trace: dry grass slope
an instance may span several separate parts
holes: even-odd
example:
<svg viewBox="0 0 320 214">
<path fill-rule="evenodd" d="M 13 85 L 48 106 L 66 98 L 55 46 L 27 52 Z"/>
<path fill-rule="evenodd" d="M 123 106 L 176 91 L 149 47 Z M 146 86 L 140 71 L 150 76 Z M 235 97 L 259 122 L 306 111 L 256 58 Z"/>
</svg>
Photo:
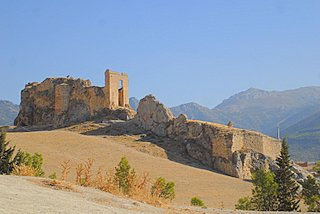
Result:
<svg viewBox="0 0 320 214">
<path fill-rule="evenodd" d="M 202 169 L 189 166 L 168 160 L 165 155 L 154 156 L 149 152 L 142 152 L 130 145 L 140 143 L 130 137 L 116 136 L 87 136 L 68 131 L 57 130 L 59 131 L 21 132 L 8 133 L 8 139 L 14 145 L 23 150 L 34 153 L 37 152 L 42 154 L 44 159 L 44 170 L 47 176 L 55 171 L 61 178 L 61 172 L 60 164 L 64 161 L 70 160 L 71 173 L 68 177 L 69 181 L 75 181 L 76 177 L 76 169 L 77 163 L 87 160 L 89 158 L 95 158 L 95 165 L 91 167 L 93 171 L 98 171 L 99 168 L 104 169 L 109 169 L 116 166 L 122 156 L 126 156 L 130 163 L 139 173 L 148 172 L 150 177 L 154 179 L 161 176 L 175 182 L 176 186 L 176 197 L 173 201 L 173 204 L 182 206 L 189 205 L 191 198 L 195 196 L 201 197 L 208 207 L 223 208 L 234 209 L 234 205 L 240 197 L 250 194 L 251 184 L 245 181 Z M 162 150 L 153 144 L 144 142 L 145 146 L 148 145 L 146 149 Z"/>
</svg>

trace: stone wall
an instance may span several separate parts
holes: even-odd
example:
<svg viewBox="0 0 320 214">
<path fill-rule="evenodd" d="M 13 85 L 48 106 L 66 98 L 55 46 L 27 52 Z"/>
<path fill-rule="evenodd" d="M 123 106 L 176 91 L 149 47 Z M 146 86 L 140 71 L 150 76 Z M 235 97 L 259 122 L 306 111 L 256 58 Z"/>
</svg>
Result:
<svg viewBox="0 0 320 214">
<path fill-rule="evenodd" d="M 20 126 L 39 126 L 53 125 L 57 127 L 101 117 L 110 117 L 116 119 L 129 119 L 136 115 L 134 111 L 128 108 L 117 106 L 113 108 L 110 107 L 110 100 L 105 87 L 91 86 L 90 80 L 85 80 L 70 78 L 48 78 L 40 83 L 30 83 L 25 86 L 21 93 L 21 98 L 20 111 L 15 121 L 15 125 Z M 127 87 L 125 92 L 128 93 Z"/>
<path fill-rule="evenodd" d="M 105 88 L 106 94 L 108 98 L 108 104 L 109 108 L 116 108 L 120 106 L 123 107 L 129 107 L 129 100 L 128 89 L 129 85 L 128 79 L 128 75 L 124 73 L 119 73 L 108 70 L 107 70 L 105 74 Z M 121 88 L 118 87 L 121 85 Z"/>
<path fill-rule="evenodd" d="M 275 158 L 279 155 L 281 147 L 281 143 L 277 140 L 257 132 L 229 127 L 219 124 L 193 120 L 188 120 L 186 115 L 181 115 L 177 118 L 174 117 L 170 110 L 158 101 L 152 95 L 148 95 L 140 101 L 136 115 L 134 119 L 135 123 L 150 132 L 157 135 L 171 138 L 183 142 L 189 155 L 194 158 L 200 161 L 204 164 L 214 169 L 235 177 L 246 179 L 250 179 L 253 171 L 257 169 L 267 169 L 274 164 Z"/>
</svg>

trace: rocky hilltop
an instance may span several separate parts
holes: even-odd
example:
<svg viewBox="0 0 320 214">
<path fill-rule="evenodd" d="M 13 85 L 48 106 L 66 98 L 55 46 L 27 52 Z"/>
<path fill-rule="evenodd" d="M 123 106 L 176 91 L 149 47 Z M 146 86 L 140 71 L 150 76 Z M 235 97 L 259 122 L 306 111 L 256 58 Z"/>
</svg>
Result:
<svg viewBox="0 0 320 214">
<path fill-rule="evenodd" d="M 133 124 L 140 129 L 144 130 L 146 134 L 156 135 L 172 142 L 178 142 L 180 147 L 184 149 L 189 156 L 214 170 L 219 171 L 228 175 L 244 179 L 251 179 L 251 173 L 257 169 L 267 169 L 275 167 L 274 161 L 280 152 L 281 144 L 278 140 L 267 136 L 258 132 L 235 128 L 215 123 L 193 120 L 188 120 L 186 115 L 182 114 L 175 118 L 173 113 L 153 96 L 149 95 L 144 98 L 140 101 L 136 112 L 125 105 L 130 101 L 126 98 L 128 91 L 121 88 L 111 93 L 109 89 L 104 87 L 91 86 L 90 80 L 85 80 L 70 78 L 48 78 L 40 83 L 28 83 L 25 88 L 21 93 L 21 98 L 20 111 L 15 121 L 16 126 L 46 126 L 51 125 L 54 127 L 66 126 L 84 121 L 91 120 L 103 121 L 109 119 L 129 120 L 127 124 Z M 124 76 L 115 72 L 111 72 L 107 75 L 115 75 L 117 81 Z M 105 85 L 114 86 L 110 78 L 106 78 L 110 83 Z M 119 106 L 114 107 L 116 103 L 119 99 Z"/>
<path fill-rule="evenodd" d="M 103 121 L 109 119 L 131 120 L 127 123 L 135 124 L 135 126 L 143 129 L 146 133 L 169 139 L 173 142 L 177 142 L 180 148 L 184 149 L 190 157 L 213 169 L 224 173 L 228 175 L 244 179 L 251 179 L 251 173 L 257 169 L 268 169 L 275 166 L 274 161 L 280 152 L 281 144 L 278 140 L 257 132 L 225 126 L 220 124 L 195 120 L 188 120 L 186 114 L 181 114 L 177 117 L 174 117 L 173 113 L 153 96 L 149 95 L 144 98 L 140 101 L 136 112 L 128 107 L 128 76 L 123 73 L 112 72 L 108 70 L 106 72 L 106 87 L 91 86 L 90 80 L 75 79 L 70 77 L 64 78 L 48 78 L 40 83 L 28 83 L 22 91 L 21 96 L 20 112 L 15 121 L 16 126 L 46 126 L 61 127 L 89 120 L 94 120 Z M 123 80 L 123 88 L 118 88 L 118 82 Z"/>
<path fill-rule="evenodd" d="M 135 123 L 147 131 L 159 136 L 166 137 L 182 142 L 190 156 L 200 161 L 211 168 L 232 176 L 244 179 L 251 179 L 251 172 L 257 169 L 267 169 L 274 166 L 274 161 L 279 154 L 281 147 L 281 143 L 277 140 L 257 132 L 234 128 L 219 124 L 194 120 L 188 120 L 185 114 L 181 114 L 179 117 L 175 118 L 170 110 L 161 103 L 152 95 L 148 95 L 140 101 L 136 115 L 134 119 Z"/>
<path fill-rule="evenodd" d="M 88 80 L 76 79 L 67 77 L 69 78 L 46 78 L 43 82 L 39 83 L 36 82 L 27 84 L 21 93 L 21 97 L 20 112 L 15 120 L 14 124 L 18 126 L 42 126 L 53 125 L 57 127 L 71 124 L 96 118 L 101 118 L 105 117 L 126 120 L 132 118 L 135 113 L 132 109 L 125 107 L 110 108 L 108 105 L 109 99 L 105 87 L 91 86 L 91 82 Z"/>
</svg>

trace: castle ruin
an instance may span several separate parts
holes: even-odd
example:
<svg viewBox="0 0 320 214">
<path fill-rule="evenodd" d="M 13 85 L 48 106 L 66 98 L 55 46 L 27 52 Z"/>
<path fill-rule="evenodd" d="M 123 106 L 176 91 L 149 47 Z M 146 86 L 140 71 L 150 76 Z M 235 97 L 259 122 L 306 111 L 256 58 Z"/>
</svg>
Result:
<svg viewBox="0 0 320 214">
<path fill-rule="evenodd" d="M 130 109 L 129 103 L 128 74 L 115 72 L 108 69 L 105 73 L 105 87 L 92 86 L 90 80 L 75 79 L 70 77 L 62 78 L 48 78 L 40 83 L 35 82 L 27 84 L 21 93 L 21 101 L 19 114 L 15 121 L 15 125 L 21 126 L 44 125 L 49 125 L 61 126 L 83 121 L 98 117 L 108 116 L 120 119 L 128 119 L 134 117 L 134 111 Z"/>
<path fill-rule="evenodd" d="M 105 73 L 105 92 L 107 96 L 107 107 L 112 108 L 116 108 L 120 106 L 123 107 L 129 107 L 129 103 L 128 86 L 129 82 L 128 81 L 128 75 L 125 73 L 119 73 L 108 70 Z"/>
<path fill-rule="evenodd" d="M 238 178 L 246 179 L 250 179 L 254 171 L 258 169 L 273 169 L 276 167 L 275 160 L 280 153 L 281 147 L 281 142 L 277 139 L 272 138 L 257 132 L 225 126 L 220 124 L 187 119 L 186 115 L 181 115 L 177 118 L 173 116 L 172 112 L 161 103 L 152 95 L 148 95 L 139 102 L 137 113 L 129 107 L 128 75 L 107 70 L 105 71 L 105 87 L 92 86 L 90 80 L 75 79 L 70 77 L 64 78 L 48 78 L 40 83 L 35 82 L 26 84 L 25 88 L 21 92 L 21 98 L 20 111 L 15 121 L 15 125 L 20 126 L 31 126 L 58 127 L 70 125 L 89 120 L 117 119 L 126 120 L 133 119 L 126 123 L 130 128 L 132 124 L 142 129 L 149 135 L 154 135 L 179 142 L 189 156 L 210 168 Z"/>
</svg>

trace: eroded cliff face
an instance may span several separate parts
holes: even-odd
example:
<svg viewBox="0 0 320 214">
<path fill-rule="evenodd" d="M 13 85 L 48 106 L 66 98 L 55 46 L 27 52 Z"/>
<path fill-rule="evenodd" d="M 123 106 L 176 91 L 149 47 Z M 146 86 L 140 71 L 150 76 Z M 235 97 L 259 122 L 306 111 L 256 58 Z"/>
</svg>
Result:
<svg viewBox="0 0 320 214">
<path fill-rule="evenodd" d="M 53 125 L 57 127 L 88 120 L 98 117 L 108 117 L 120 119 L 129 119 L 136 115 L 134 111 L 128 108 L 118 108 L 112 110 L 108 108 L 108 98 L 106 97 L 104 87 L 91 86 L 90 80 L 85 80 L 69 78 L 48 78 L 40 83 L 30 83 L 25 86 L 21 93 L 21 98 L 20 111 L 15 121 L 15 125 L 20 126 L 42 126 Z"/>
<path fill-rule="evenodd" d="M 280 153 L 281 147 L 281 143 L 277 140 L 257 132 L 229 127 L 219 124 L 193 120 L 188 120 L 186 116 L 182 114 L 177 118 L 174 117 L 170 110 L 158 101 L 153 95 L 148 95 L 140 101 L 137 113 L 134 119 L 135 123 L 147 130 L 157 135 L 171 138 L 183 142 L 189 155 L 194 158 L 200 161 L 204 164 L 214 169 L 222 172 L 226 174 L 244 179 L 251 179 L 251 173 L 257 169 L 268 169 L 274 166 L 274 161 Z"/>
</svg>

